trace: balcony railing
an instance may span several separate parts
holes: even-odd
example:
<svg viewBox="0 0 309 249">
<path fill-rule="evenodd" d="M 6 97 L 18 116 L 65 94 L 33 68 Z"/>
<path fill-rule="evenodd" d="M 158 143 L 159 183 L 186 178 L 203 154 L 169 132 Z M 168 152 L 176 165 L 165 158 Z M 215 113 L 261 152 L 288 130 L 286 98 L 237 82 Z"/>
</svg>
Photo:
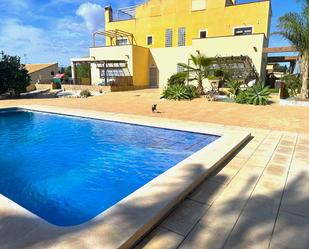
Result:
<svg viewBox="0 0 309 249">
<path fill-rule="evenodd" d="M 121 21 L 134 19 L 136 15 L 136 8 L 138 5 L 134 6 L 131 6 L 117 9 L 113 16 L 114 16 L 113 21 Z"/>
</svg>

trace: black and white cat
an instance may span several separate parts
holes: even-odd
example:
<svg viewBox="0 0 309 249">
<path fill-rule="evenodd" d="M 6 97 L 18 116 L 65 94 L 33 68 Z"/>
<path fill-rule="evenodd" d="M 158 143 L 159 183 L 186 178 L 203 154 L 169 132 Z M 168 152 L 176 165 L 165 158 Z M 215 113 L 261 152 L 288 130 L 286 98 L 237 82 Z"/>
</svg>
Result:
<svg viewBox="0 0 309 249">
<path fill-rule="evenodd" d="M 152 111 L 153 113 L 157 113 L 158 112 L 157 108 L 157 104 L 153 104 L 152 107 Z"/>
</svg>

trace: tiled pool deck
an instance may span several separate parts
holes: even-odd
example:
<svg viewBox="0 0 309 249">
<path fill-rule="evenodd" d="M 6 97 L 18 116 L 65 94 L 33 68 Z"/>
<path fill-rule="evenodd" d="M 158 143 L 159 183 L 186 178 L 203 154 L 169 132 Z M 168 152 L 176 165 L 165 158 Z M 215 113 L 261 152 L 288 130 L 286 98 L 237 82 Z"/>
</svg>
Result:
<svg viewBox="0 0 309 249">
<path fill-rule="evenodd" d="M 202 185 L 176 208 L 163 222 L 140 243 L 136 248 L 157 249 L 161 248 L 198 249 L 218 249 L 224 248 L 251 249 L 255 248 L 264 249 L 309 249 L 309 134 L 299 134 L 275 131 L 258 130 L 250 129 L 254 139 L 246 146 L 229 162 L 225 164 L 220 172 L 204 181 Z"/>
<path fill-rule="evenodd" d="M 308 248 L 309 240 L 309 134 L 292 133 L 286 132 L 244 128 L 210 124 L 206 124 L 210 128 L 251 132 L 253 139 L 236 154 L 232 157 L 230 161 L 221 166 L 221 170 L 206 180 L 174 210 L 149 234 L 138 244 L 136 248 L 164 249 L 181 248 L 200 249 L 234 248 L 289 249 Z M 37 226 L 32 217 L 20 217 L 17 209 L 13 216 L 9 213 L 0 213 L 0 246 L 9 241 L 20 240 L 20 230 L 24 237 L 35 232 L 34 240 L 29 242 L 24 248 L 104 248 L 104 236 L 115 237 L 115 231 L 102 230 L 102 244 L 92 239 L 91 231 L 86 231 L 87 239 L 83 237 L 85 231 L 70 231 L 47 234 L 44 225 Z M 195 121 L 187 123 L 192 125 L 196 125 Z M 134 115 L 134 119 L 144 119 Z M 128 224 L 118 224 L 118 226 L 125 226 Z"/>
</svg>

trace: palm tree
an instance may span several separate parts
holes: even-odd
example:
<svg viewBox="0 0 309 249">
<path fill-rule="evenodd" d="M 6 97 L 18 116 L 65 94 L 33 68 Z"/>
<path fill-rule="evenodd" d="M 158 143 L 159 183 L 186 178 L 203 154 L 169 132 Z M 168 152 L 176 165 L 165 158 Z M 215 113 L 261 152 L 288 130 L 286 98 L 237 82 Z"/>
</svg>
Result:
<svg viewBox="0 0 309 249">
<path fill-rule="evenodd" d="M 191 81 L 197 81 L 198 85 L 197 90 L 198 90 L 198 94 L 201 95 L 205 94 L 203 86 L 203 80 L 207 78 L 209 72 L 208 68 L 212 65 L 212 59 L 207 57 L 199 52 L 198 53 L 197 55 L 190 55 L 190 58 L 193 64 L 193 66 L 188 65 L 184 63 L 178 63 L 178 65 L 184 69 L 187 73 L 188 80 Z"/>
<path fill-rule="evenodd" d="M 288 13 L 283 16 L 279 18 L 279 22 L 278 27 L 279 31 L 274 33 L 280 35 L 291 42 L 296 48 L 299 51 L 301 59 L 301 76 L 302 80 L 301 97 L 306 99 L 308 96 L 308 83 L 309 61 L 309 0 L 300 0 L 304 2 L 303 4 L 303 9 L 301 13 Z"/>
</svg>

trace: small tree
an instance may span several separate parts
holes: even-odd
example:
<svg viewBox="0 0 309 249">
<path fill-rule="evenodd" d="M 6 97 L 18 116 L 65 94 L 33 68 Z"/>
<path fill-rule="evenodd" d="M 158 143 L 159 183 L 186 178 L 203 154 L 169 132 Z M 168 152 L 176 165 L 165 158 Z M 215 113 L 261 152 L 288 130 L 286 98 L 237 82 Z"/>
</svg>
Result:
<svg viewBox="0 0 309 249">
<path fill-rule="evenodd" d="M 88 64 L 84 63 L 80 63 L 80 64 L 76 66 L 76 74 L 79 76 L 77 77 L 88 78 L 90 77 L 89 67 Z"/>
<path fill-rule="evenodd" d="M 209 73 L 209 68 L 212 64 L 212 58 L 208 58 L 204 55 L 199 53 L 196 55 L 191 55 L 190 57 L 193 64 L 193 66 L 188 65 L 184 63 L 179 63 L 178 65 L 182 67 L 187 72 L 187 76 L 189 81 L 197 81 L 198 85 L 197 90 L 198 90 L 198 94 L 201 95 L 205 94 L 203 86 L 203 80 L 207 78 Z"/>
<path fill-rule="evenodd" d="M 66 77 L 72 77 L 72 71 L 71 73 L 72 68 L 73 67 L 69 66 L 65 68 L 64 67 L 64 72 L 62 73 L 64 73 Z"/>
<path fill-rule="evenodd" d="M 20 57 L 16 56 L 12 56 L 4 54 L 4 52 L 0 52 L 0 94 L 5 93 L 9 91 L 13 91 L 16 96 L 17 96 L 21 93 L 26 91 L 27 86 L 30 84 L 31 80 L 27 70 L 25 69 L 25 65 L 21 64 L 20 61 Z"/>
<path fill-rule="evenodd" d="M 279 31 L 274 33 L 280 35 L 291 42 L 296 48 L 299 52 L 301 57 L 301 83 L 302 81 L 301 96 L 303 98 L 308 98 L 308 84 L 309 62 L 309 0 L 302 0 L 304 3 L 303 9 L 301 13 L 288 13 L 281 17 L 280 16 L 278 27 Z"/>
</svg>

